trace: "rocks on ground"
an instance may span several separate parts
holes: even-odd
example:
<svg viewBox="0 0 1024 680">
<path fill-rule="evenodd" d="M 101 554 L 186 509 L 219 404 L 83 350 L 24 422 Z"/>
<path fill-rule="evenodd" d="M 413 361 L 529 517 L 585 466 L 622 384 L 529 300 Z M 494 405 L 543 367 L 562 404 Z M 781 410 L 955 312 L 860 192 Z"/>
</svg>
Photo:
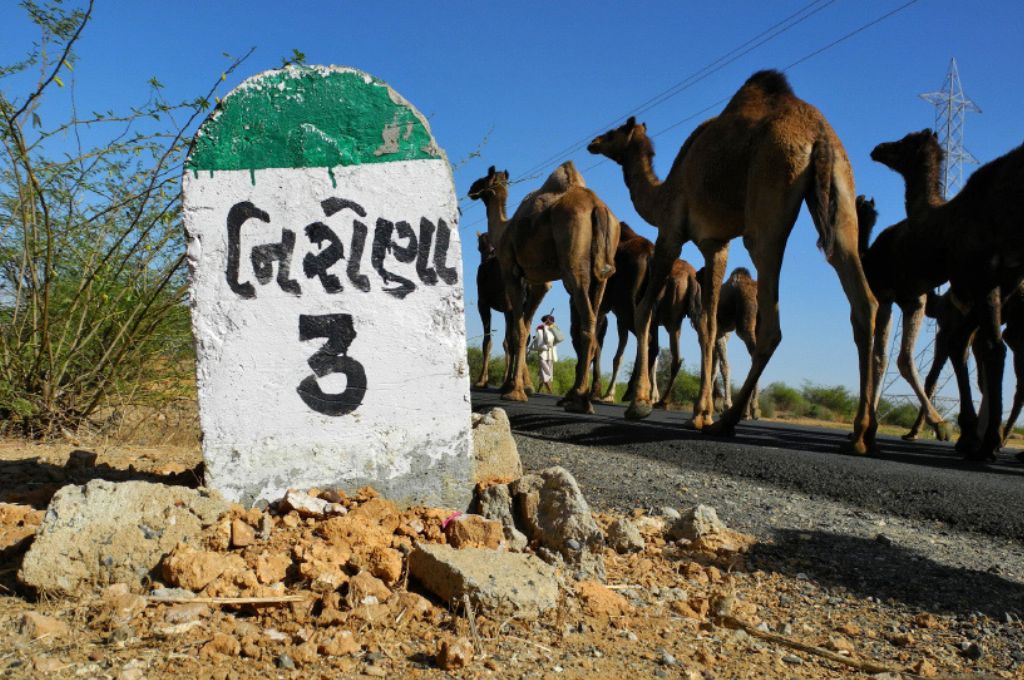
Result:
<svg viewBox="0 0 1024 680">
<path fill-rule="evenodd" d="M 24 558 L 18 576 L 22 583 L 45 593 L 73 594 L 82 590 L 117 582 L 140 584 L 176 544 L 194 537 L 217 520 L 229 507 L 216 493 L 138 481 L 116 483 L 95 479 L 84 486 L 66 486 L 54 495 L 32 544 Z"/>
</svg>

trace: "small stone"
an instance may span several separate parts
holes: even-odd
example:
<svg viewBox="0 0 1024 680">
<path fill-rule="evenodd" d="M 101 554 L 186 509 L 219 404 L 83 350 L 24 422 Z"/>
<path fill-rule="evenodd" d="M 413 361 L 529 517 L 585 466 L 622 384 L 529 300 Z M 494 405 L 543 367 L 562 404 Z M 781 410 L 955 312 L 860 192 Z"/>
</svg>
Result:
<svg viewBox="0 0 1024 680">
<path fill-rule="evenodd" d="M 901 647 L 909 646 L 915 642 L 915 638 L 912 634 L 905 632 L 899 632 L 889 635 L 890 642 L 896 646 Z"/>
<path fill-rule="evenodd" d="M 240 642 L 230 635 L 218 632 L 214 634 L 213 638 L 200 649 L 200 657 L 205 658 L 216 657 L 217 655 L 232 656 L 230 657 L 239 656 L 241 652 L 241 646 Z"/>
<path fill-rule="evenodd" d="M 927 659 L 922 659 L 913 666 L 914 673 L 922 677 L 933 677 L 937 675 L 938 671 L 934 664 L 933 664 Z"/>
<path fill-rule="evenodd" d="M 195 592 L 181 588 L 175 588 L 161 587 L 150 592 L 150 596 L 154 598 L 165 598 L 188 599 L 196 597 Z"/>
<path fill-rule="evenodd" d="M 579 581 L 576 585 L 576 593 L 585 609 L 592 615 L 619 616 L 633 609 L 625 598 L 611 590 L 598 581 Z"/>
<path fill-rule="evenodd" d="M 292 565 L 292 560 L 287 555 L 281 554 L 270 554 L 264 553 L 258 557 L 256 561 L 255 574 L 259 583 L 267 585 L 281 581 L 286 576 L 287 570 Z"/>
<path fill-rule="evenodd" d="M 861 627 L 855 623 L 849 622 L 841 625 L 836 628 L 837 631 L 846 635 L 853 636 L 857 636 L 861 635 L 862 631 Z"/>
<path fill-rule="evenodd" d="M 620 518 L 615 520 L 609 525 L 606 538 L 608 545 L 621 554 L 642 551 L 645 547 L 645 542 L 636 525 L 629 520 Z"/>
<path fill-rule="evenodd" d="M 177 545 L 172 552 L 162 560 L 162 571 L 164 579 L 171 584 L 194 591 L 200 591 L 221 575 L 229 571 L 243 571 L 246 565 L 238 554 L 225 555 L 211 551 L 199 551 L 184 543 Z"/>
<path fill-rule="evenodd" d="M 377 546 L 372 549 L 367 559 L 367 567 L 371 574 L 380 579 L 389 586 L 393 585 L 400 579 L 403 572 L 404 562 L 401 553 L 394 549 Z"/>
<path fill-rule="evenodd" d="M 275 659 L 275 663 L 278 668 L 291 670 L 296 668 L 295 662 L 293 660 L 287 653 L 283 653 Z"/>
<path fill-rule="evenodd" d="M 32 659 L 32 665 L 35 671 L 39 673 L 58 673 L 67 666 L 57 658 L 40 656 L 37 656 Z"/>
<path fill-rule="evenodd" d="M 489 520 L 479 515 L 466 514 L 460 516 L 448 523 L 444 530 L 449 544 L 458 549 L 470 547 L 496 549 L 503 539 L 503 526 L 501 522 L 496 520 Z"/>
<path fill-rule="evenodd" d="M 977 661 L 983 656 L 983 649 L 977 642 L 972 641 L 970 642 L 965 642 L 961 643 L 961 655 L 968 660 Z"/>
<path fill-rule="evenodd" d="M 209 607 L 203 603 L 187 603 L 170 606 L 164 613 L 164 619 L 167 623 L 174 624 L 185 623 L 208 617 L 210 613 Z"/>
<path fill-rule="evenodd" d="M 289 490 L 281 502 L 282 509 L 287 510 L 292 510 L 304 517 L 321 517 L 325 515 L 329 503 L 322 499 L 300 491 L 294 490 Z"/>
<path fill-rule="evenodd" d="M 254 529 L 247 523 L 239 518 L 235 518 L 231 524 L 231 543 L 232 547 L 239 548 L 249 546 L 256 542 L 256 534 Z"/>
<path fill-rule="evenodd" d="M 25 612 L 22 616 L 19 628 L 19 632 L 31 640 L 37 640 L 44 638 L 51 640 L 64 636 L 69 630 L 68 626 L 61 620 L 34 612 Z"/>
<path fill-rule="evenodd" d="M 851 654 L 855 651 L 855 647 L 850 641 L 843 637 L 835 636 L 828 640 L 825 646 L 828 649 L 839 652 L 846 652 Z"/>
<path fill-rule="evenodd" d="M 782 657 L 783 662 L 794 665 L 800 665 L 804 663 L 802 658 L 793 654 L 789 654 Z"/>
<path fill-rule="evenodd" d="M 681 513 L 679 519 L 675 520 L 669 528 L 669 536 L 674 539 L 680 539 L 695 540 L 709 534 L 720 532 L 728 527 L 720 520 L 715 509 L 710 506 L 700 504 Z"/>
<path fill-rule="evenodd" d="M 681 515 L 679 511 L 672 507 L 668 506 L 664 506 L 659 509 L 659 514 L 667 520 L 672 521 L 680 519 Z"/>
<path fill-rule="evenodd" d="M 369 597 L 375 597 L 377 603 L 386 601 L 391 596 L 391 591 L 382 581 L 366 571 L 363 571 L 349 579 L 349 593 L 350 605 L 354 606 L 358 604 L 372 604 L 368 602 L 363 602 Z"/>
<path fill-rule="evenodd" d="M 345 630 L 339 630 L 319 644 L 319 653 L 329 656 L 342 656 L 355 654 L 359 652 L 361 648 L 351 631 Z"/>
<path fill-rule="evenodd" d="M 880 544 L 886 546 L 891 546 L 893 543 L 893 539 L 882 533 L 880 533 L 875 536 L 875 541 Z"/>
<path fill-rule="evenodd" d="M 677 662 L 676 658 L 670 653 L 666 650 L 661 650 L 659 661 L 662 665 L 669 666 L 675 666 Z"/>
<path fill-rule="evenodd" d="M 466 637 L 461 637 L 456 640 L 452 641 L 445 639 L 441 641 L 436 658 L 436 662 L 439 667 L 444 670 L 453 670 L 466 667 L 471 662 L 474 653 L 474 649 L 471 642 Z"/>
<path fill-rule="evenodd" d="M 294 662 L 298 665 L 307 665 L 315 663 L 319 660 L 318 647 L 313 641 L 308 641 L 293 648 L 291 656 Z"/>
</svg>

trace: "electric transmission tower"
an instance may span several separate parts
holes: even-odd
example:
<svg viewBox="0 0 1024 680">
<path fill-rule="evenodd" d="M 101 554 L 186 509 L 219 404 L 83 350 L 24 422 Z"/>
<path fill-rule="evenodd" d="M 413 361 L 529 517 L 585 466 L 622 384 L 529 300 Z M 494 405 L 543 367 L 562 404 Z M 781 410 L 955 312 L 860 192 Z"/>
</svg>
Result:
<svg viewBox="0 0 1024 680">
<path fill-rule="evenodd" d="M 947 199 L 955 195 L 964 186 L 964 164 L 978 164 L 977 160 L 963 145 L 966 114 L 970 112 L 981 113 L 980 107 L 964 93 L 955 58 L 951 59 L 942 87 L 936 91 L 920 94 L 920 98 L 935 106 L 934 128 L 944 153 L 944 158 L 940 176 L 942 197 Z M 887 371 L 883 383 L 882 396 L 888 396 L 891 403 L 911 399 L 914 395 L 893 395 L 888 392 L 900 378 L 898 370 L 894 368 L 901 337 L 901 326 L 894 328 Z M 927 360 L 929 367 L 934 354 L 935 321 L 930 319 L 927 332 L 928 342 L 915 356 L 915 362 L 920 369 Z M 938 384 L 932 404 L 945 416 L 956 403 L 955 399 L 942 398 L 938 396 L 952 377 L 946 369 Z"/>
</svg>

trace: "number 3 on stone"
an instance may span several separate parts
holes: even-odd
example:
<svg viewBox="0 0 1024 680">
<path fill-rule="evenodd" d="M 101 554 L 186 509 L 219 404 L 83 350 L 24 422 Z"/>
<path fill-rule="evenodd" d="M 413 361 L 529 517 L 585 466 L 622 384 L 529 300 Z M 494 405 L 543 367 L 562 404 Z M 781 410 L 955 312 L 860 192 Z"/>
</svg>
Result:
<svg viewBox="0 0 1024 680">
<path fill-rule="evenodd" d="M 325 315 L 299 315 L 300 342 L 321 337 L 328 339 L 307 361 L 315 374 L 306 377 L 297 388 L 298 395 L 311 409 L 329 416 L 341 416 L 355 411 L 361 404 L 365 396 L 367 384 L 365 370 L 359 362 L 347 355 L 348 348 L 356 336 L 351 314 L 329 314 Z M 334 373 L 345 374 L 347 381 L 345 390 L 337 394 L 324 394 L 316 379 Z"/>
</svg>

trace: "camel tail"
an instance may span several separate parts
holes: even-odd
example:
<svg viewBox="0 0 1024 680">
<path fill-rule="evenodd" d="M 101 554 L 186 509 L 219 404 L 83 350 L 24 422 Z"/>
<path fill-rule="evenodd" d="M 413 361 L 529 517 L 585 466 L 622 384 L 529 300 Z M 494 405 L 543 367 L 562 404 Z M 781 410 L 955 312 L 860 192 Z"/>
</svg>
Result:
<svg viewBox="0 0 1024 680">
<path fill-rule="evenodd" d="M 806 195 L 806 201 L 819 235 L 817 245 L 823 252 L 827 259 L 831 258 L 836 240 L 836 213 L 838 205 L 837 187 L 833 181 L 833 169 L 835 158 L 835 151 L 822 125 L 819 130 L 819 135 L 812 148 L 810 162 L 812 180 Z"/>
<path fill-rule="evenodd" d="M 689 316 L 692 327 L 696 330 L 698 326 L 702 311 L 702 290 L 699 276 L 695 275 L 691 277 L 689 284 L 686 297 L 684 302 L 686 313 Z"/>
<path fill-rule="evenodd" d="M 619 239 L 619 227 L 618 223 L 607 207 L 602 205 L 593 209 L 591 216 L 593 230 L 591 245 L 592 267 L 592 275 L 599 281 L 607 280 L 615 271 L 615 255 Z"/>
<path fill-rule="evenodd" d="M 866 198 L 864 195 L 858 195 L 856 199 L 856 208 L 858 223 L 858 252 L 862 257 L 868 249 L 871 234 L 877 220 L 878 214 L 874 200 Z"/>
</svg>

